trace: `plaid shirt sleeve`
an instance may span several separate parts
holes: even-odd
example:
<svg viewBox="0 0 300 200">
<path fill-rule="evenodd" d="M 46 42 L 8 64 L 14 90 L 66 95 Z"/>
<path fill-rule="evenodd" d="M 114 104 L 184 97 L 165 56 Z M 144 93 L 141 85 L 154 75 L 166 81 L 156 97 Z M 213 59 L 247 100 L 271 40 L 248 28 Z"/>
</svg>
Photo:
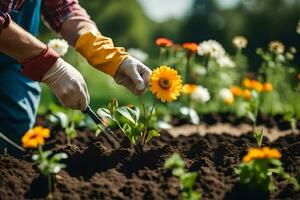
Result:
<svg viewBox="0 0 300 200">
<path fill-rule="evenodd" d="M 61 26 L 64 21 L 69 20 L 82 20 L 87 21 L 93 23 L 86 11 L 79 5 L 78 0 L 43 0 L 42 3 L 42 11 L 43 19 L 44 19 L 47 26 L 51 28 L 57 32 L 59 32 Z"/>
</svg>

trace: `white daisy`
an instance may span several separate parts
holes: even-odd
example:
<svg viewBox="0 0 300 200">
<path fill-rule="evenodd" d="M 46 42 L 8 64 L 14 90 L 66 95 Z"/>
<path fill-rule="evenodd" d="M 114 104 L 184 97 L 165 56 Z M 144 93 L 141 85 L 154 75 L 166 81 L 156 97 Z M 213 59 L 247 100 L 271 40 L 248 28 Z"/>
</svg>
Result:
<svg viewBox="0 0 300 200">
<path fill-rule="evenodd" d="M 48 46 L 57 52 L 60 56 L 64 56 L 67 52 L 69 47 L 68 43 L 65 40 L 61 39 L 53 39 L 48 42 Z"/>
<path fill-rule="evenodd" d="M 198 47 L 198 54 L 202 56 L 209 56 L 214 58 L 218 58 L 223 56 L 225 55 L 225 51 L 221 44 L 214 40 L 208 40 L 200 43 Z"/>
<path fill-rule="evenodd" d="M 220 66 L 221 67 L 228 67 L 232 68 L 236 66 L 234 62 L 229 56 L 224 55 L 224 56 L 217 58 L 217 62 Z"/>
<path fill-rule="evenodd" d="M 197 85 L 197 89 L 191 94 L 191 99 L 193 99 L 195 101 L 199 102 L 204 103 L 210 100 L 210 95 L 207 88 L 203 88 L 205 87 L 199 85 L 198 87 Z"/>
<path fill-rule="evenodd" d="M 219 95 L 223 101 L 227 104 L 232 104 L 234 101 L 234 96 L 230 89 L 226 88 L 222 88 L 219 92 Z"/>
<path fill-rule="evenodd" d="M 248 43 L 247 39 L 243 36 L 236 36 L 233 40 L 232 42 L 236 48 L 241 49 L 246 48 L 246 47 Z"/>
</svg>

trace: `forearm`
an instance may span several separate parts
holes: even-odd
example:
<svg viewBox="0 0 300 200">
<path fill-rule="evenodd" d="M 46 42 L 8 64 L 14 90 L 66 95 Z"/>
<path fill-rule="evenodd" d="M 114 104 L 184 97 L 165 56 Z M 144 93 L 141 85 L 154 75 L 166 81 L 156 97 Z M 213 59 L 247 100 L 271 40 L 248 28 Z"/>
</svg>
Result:
<svg viewBox="0 0 300 200">
<path fill-rule="evenodd" d="M 63 23 L 61 28 L 60 33 L 62 36 L 70 45 L 75 46 L 76 43 L 80 36 L 87 32 L 94 31 L 98 31 L 96 25 L 88 21 L 80 20 L 68 20 Z"/>
<path fill-rule="evenodd" d="M 26 31 L 19 26 L 15 23 L 11 22 L 7 28 L 3 30 L 1 34 L 0 35 L 0 52 L 5 54 L 15 59 L 19 62 L 23 62 L 29 59 L 41 54 L 45 49 L 46 45 Z"/>
</svg>

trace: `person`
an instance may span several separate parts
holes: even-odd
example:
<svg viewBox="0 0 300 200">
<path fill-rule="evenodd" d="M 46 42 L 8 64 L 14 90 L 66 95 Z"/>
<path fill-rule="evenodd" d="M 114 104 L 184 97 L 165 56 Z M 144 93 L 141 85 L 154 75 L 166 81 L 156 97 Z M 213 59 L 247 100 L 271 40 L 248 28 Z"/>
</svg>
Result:
<svg viewBox="0 0 300 200">
<path fill-rule="evenodd" d="M 58 33 L 84 57 L 86 58 L 90 65 L 103 72 L 113 77 L 117 83 L 126 87 L 132 92 L 137 95 L 142 94 L 147 87 L 151 70 L 142 63 L 127 54 L 124 48 L 114 46 L 112 39 L 102 35 L 95 24 L 84 9 L 79 5 L 78 0 L 2 0 L 0 3 L 0 132 L 7 136 L 11 140 L 18 144 L 22 135 L 34 125 L 35 117 L 40 98 L 40 90 L 39 82 L 45 83 L 53 92 L 63 106 L 71 109 L 86 110 L 90 100 L 86 84 L 83 77 L 75 68 L 65 61 L 52 49 L 35 37 L 38 31 L 41 15 L 46 25 Z M 12 147 L 0 139 L 0 149 L 12 149 Z"/>
</svg>

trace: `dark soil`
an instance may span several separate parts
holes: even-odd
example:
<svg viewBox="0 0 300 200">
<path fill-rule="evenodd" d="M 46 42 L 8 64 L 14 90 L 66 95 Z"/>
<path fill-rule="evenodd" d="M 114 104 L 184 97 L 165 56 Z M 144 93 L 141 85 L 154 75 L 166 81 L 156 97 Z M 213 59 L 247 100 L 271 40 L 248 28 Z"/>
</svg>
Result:
<svg viewBox="0 0 300 200">
<path fill-rule="evenodd" d="M 165 200 L 172 199 L 182 199 L 177 178 L 173 177 L 170 171 L 163 168 L 164 161 L 170 157 L 172 153 L 176 152 L 183 156 L 189 170 L 199 173 L 195 189 L 203 194 L 203 199 L 215 200 L 228 199 L 300 199 L 300 192 L 295 190 L 285 181 L 275 178 L 277 189 L 273 194 L 260 193 L 246 190 L 238 184 L 238 179 L 233 170 L 240 162 L 249 147 L 255 146 L 255 142 L 250 133 L 240 137 L 234 137 L 226 134 L 222 135 L 209 134 L 205 136 L 193 135 L 174 138 L 166 132 L 162 133 L 161 137 L 152 140 L 142 153 L 137 153 L 125 137 L 120 144 L 103 135 L 96 138 L 90 130 L 79 131 L 79 137 L 69 146 L 65 146 L 66 139 L 62 131 L 57 130 L 53 132 L 54 137 L 49 140 L 45 148 L 54 148 L 56 152 L 64 151 L 70 156 L 64 162 L 69 166 L 60 172 L 57 178 L 53 199 L 161 199 Z M 8 155 L 0 155 L 0 199 L 6 200 L 13 199 L 34 199 L 47 198 L 47 182 L 45 177 L 40 176 L 37 167 L 31 163 L 28 155 L 19 160 Z M 299 179 L 300 151 L 300 135 L 289 135 L 270 143 L 266 139 L 263 144 L 278 148 L 283 154 L 282 161 L 287 172 Z"/>
</svg>

